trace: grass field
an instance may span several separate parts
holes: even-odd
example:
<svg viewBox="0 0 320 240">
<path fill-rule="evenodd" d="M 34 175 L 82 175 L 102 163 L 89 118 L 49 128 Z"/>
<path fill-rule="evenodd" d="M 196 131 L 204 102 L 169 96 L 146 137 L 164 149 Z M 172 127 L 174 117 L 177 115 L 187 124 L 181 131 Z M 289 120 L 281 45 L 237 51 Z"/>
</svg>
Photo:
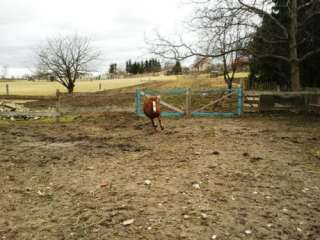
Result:
<svg viewBox="0 0 320 240">
<path fill-rule="evenodd" d="M 198 89 L 219 88 L 225 88 L 226 86 L 223 76 L 215 77 L 217 78 L 212 78 L 207 74 L 204 74 L 200 75 L 183 75 L 178 77 L 176 81 L 167 81 L 163 83 L 161 83 L 161 88 L 185 88 Z M 248 73 L 244 72 L 240 72 L 236 74 L 235 78 L 244 78 L 248 76 Z M 237 85 L 236 83 L 235 86 Z"/>
<path fill-rule="evenodd" d="M 101 83 L 102 90 L 106 90 L 122 88 L 127 87 L 136 86 L 141 84 L 157 82 L 165 82 L 160 86 L 167 88 L 185 87 L 194 88 L 201 88 L 224 87 L 225 85 L 222 77 L 215 78 L 211 78 L 207 75 L 184 75 L 180 76 L 163 76 L 151 77 L 133 78 L 109 80 L 96 80 L 92 81 L 88 80 L 83 80 L 76 82 L 75 92 L 94 92 L 99 91 L 99 84 Z M 24 80 L 20 80 L 18 81 L 12 81 L 0 82 L 0 95 L 6 94 L 6 84 L 10 85 L 9 86 L 9 95 L 32 95 L 41 96 L 54 95 L 58 88 L 61 92 L 66 92 L 66 90 L 63 86 L 56 82 L 37 81 L 35 82 Z M 245 77 L 249 74 L 245 73 L 238 73 L 236 77 Z"/>
<path fill-rule="evenodd" d="M 40 81 L 35 81 L 35 82 L 24 80 L 20 80 L 18 81 L 14 81 L 0 82 L 0 95 L 6 94 L 6 84 L 9 84 L 9 91 L 10 95 L 34 95 L 41 96 L 54 95 L 58 88 L 61 92 L 66 92 L 66 89 L 60 84 L 56 82 Z M 156 77 L 134 78 L 109 80 L 99 81 L 101 80 L 82 80 L 76 82 L 75 92 L 94 92 L 99 91 L 99 84 L 101 83 L 102 90 L 114 89 L 132 86 L 139 85 L 147 82 L 160 81 L 165 81 L 176 80 L 175 76 L 166 77 L 168 76 L 164 76 L 162 77 Z"/>
</svg>

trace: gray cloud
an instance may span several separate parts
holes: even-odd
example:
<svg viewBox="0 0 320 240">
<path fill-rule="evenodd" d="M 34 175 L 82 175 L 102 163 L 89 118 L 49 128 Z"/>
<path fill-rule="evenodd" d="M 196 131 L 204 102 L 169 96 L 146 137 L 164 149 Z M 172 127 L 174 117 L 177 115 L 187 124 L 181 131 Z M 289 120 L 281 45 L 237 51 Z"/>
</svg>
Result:
<svg viewBox="0 0 320 240">
<path fill-rule="evenodd" d="M 116 61 L 123 64 L 128 58 L 135 59 L 146 54 L 144 39 L 144 35 L 154 29 L 158 29 L 169 35 L 174 33 L 190 11 L 181 7 L 181 0 L 120 0 L 116 1 L 86 0 L 1 0 L 0 5 L 0 65 L 7 65 L 12 68 L 28 68 L 34 61 L 32 51 L 35 47 L 44 42 L 47 38 L 59 35 L 76 33 L 81 35 L 90 36 L 93 40 L 93 45 L 100 49 L 103 54 L 103 61 L 101 64 L 101 70 L 105 70 L 110 62 Z"/>
</svg>

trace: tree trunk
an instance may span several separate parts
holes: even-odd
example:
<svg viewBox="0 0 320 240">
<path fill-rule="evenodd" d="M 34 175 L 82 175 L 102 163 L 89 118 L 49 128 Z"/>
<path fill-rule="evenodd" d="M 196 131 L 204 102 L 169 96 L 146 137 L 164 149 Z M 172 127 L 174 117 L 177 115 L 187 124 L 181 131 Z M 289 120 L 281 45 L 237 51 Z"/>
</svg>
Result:
<svg viewBox="0 0 320 240">
<path fill-rule="evenodd" d="M 300 84 L 300 69 L 299 62 L 295 61 L 294 61 L 290 63 L 291 71 L 291 76 L 292 90 L 295 91 L 299 91 L 301 87 Z"/>
<path fill-rule="evenodd" d="M 227 85 L 228 90 L 230 91 L 232 88 L 232 82 L 233 84 L 232 80 L 234 79 L 230 79 L 228 72 L 228 68 L 226 56 L 224 54 L 223 56 L 223 60 L 224 74 L 224 78 L 225 82 Z"/>
<path fill-rule="evenodd" d="M 69 95 L 71 93 L 73 93 L 74 89 L 74 84 L 73 83 L 69 83 L 68 87 L 68 91 Z"/>
<path fill-rule="evenodd" d="M 233 83 L 232 79 L 228 79 L 227 84 L 228 89 L 229 91 L 233 89 L 232 88 Z"/>
<path fill-rule="evenodd" d="M 289 49 L 290 58 L 291 78 L 291 82 L 292 90 L 295 91 L 299 91 L 301 86 L 300 85 L 300 72 L 299 61 L 298 52 L 297 39 L 298 17 L 298 13 L 297 0 L 292 0 L 291 3 L 290 25 L 289 38 L 289 45 L 290 51 Z"/>
</svg>

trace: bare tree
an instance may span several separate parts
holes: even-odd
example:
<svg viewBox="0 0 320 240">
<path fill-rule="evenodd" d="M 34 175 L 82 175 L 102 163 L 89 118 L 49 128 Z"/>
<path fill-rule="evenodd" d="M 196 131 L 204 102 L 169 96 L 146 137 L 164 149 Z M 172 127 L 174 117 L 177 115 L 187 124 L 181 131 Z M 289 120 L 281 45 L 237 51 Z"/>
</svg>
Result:
<svg viewBox="0 0 320 240">
<path fill-rule="evenodd" d="M 76 80 L 80 77 L 81 74 L 84 74 L 90 71 L 90 66 L 94 61 L 98 59 L 99 53 L 92 48 L 90 39 L 86 37 L 82 37 L 76 35 L 72 36 L 57 37 L 47 40 L 47 44 L 38 51 L 37 53 L 39 64 L 39 68 L 49 74 L 53 76 L 55 80 L 68 89 L 68 93 L 72 93 L 74 90 Z"/>
<path fill-rule="evenodd" d="M 229 89 L 231 90 L 238 64 L 234 64 L 241 53 L 242 55 L 247 44 L 248 46 L 248 29 L 241 23 L 245 21 L 245 15 L 231 15 L 225 16 L 222 10 L 216 11 L 214 7 L 210 7 L 210 1 L 205 2 L 196 3 L 197 9 L 196 7 L 195 15 L 190 22 L 188 26 L 190 30 L 191 36 L 188 37 L 195 40 L 187 43 L 185 38 L 180 35 L 177 41 L 166 39 L 157 33 L 156 39 L 148 42 L 152 53 L 160 56 L 164 58 L 183 60 L 187 58 L 196 56 L 199 57 L 217 59 L 221 61 L 223 67 L 224 79 Z"/>
<path fill-rule="evenodd" d="M 232 51 L 232 49 L 240 49 L 239 43 L 240 35 L 240 29 L 238 24 L 235 29 L 233 25 L 229 25 L 226 21 L 225 23 L 225 27 L 223 27 L 217 35 L 216 43 L 215 43 L 217 48 L 220 48 L 220 52 L 223 53 L 222 58 L 224 72 L 223 73 L 225 82 L 226 82 L 228 89 L 232 89 L 233 82 L 238 65 L 236 62 L 240 54 L 240 50 Z"/>
<path fill-rule="evenodd" d="M 260 58 L 270 58 L 279 59 L 288 63 L 291 70 L 291 83 L 293 91 L 301 89 L 300 78 L 300 66 L 303 61 L 315 54 L 320 52 L 320 49 L 312 49 L 303 55 L 299 54 L 299 46 L 305 42 L 307 37 L 304 31 L 304 27 L 309 24 L 311 19 L 320 14 L 320 0 L 307 0 L 303 1 L 293 0 L 284 0 L 282 6 L 288 14 L 288 20 L 285 24 L 275 17 L 274 10 L 274 2 L 271 0 L 203 0 L 200 2 L 194 1 L 196 8 L 195 15 L 190 24 L 198 35 L 198 40 L 192 43 L 187 43 L 181 38 L 177 41 L 170 41 L 158 35 L 156 41 L 152 42 L 151 47 L 152 52 L 161 56 L 169 58 L 187 58 L 193 56 L 199 56 L 216 58 L 225 56 L 233 52 L 245 52 L 250 55 Z M 249 44 L 253 37 L 261 38 L 265 42 L 271 44 L 284 44 L 287 48 L 286 54 L 270 52 L 258 52 Z M 260 34 L 259 30 L 264 19 L 271 21 L 278 30 L 274 31 L 269 34 Z M 225 33 L 230 34 L 237 32 L 237 38 L 224 38 Z M 225 44 L 225 48 L 221 52 L 221 38 Z"/>
</svg>

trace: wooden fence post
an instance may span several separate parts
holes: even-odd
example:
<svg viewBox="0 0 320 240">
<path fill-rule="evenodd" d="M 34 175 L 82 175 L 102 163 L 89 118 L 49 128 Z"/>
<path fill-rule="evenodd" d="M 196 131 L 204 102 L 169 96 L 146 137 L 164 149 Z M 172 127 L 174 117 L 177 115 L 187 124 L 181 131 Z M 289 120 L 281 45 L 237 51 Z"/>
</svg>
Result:
<svg viewBox="0 0 320 240">
<path fill-rule="evenodd" d="M 6 84 L 6 95 L 9 96 L 9 84 Z"/>
<path fill-rule="evenodd" d="M 102 85 L 103 84 L 99 83 L 99 91 L 103 90 L 102 89 Z"/>
<path fill-rule="evenodd" d="M 57 124 L 60 120 L 60 92 L 58 88 L 56 91 L 56 115 L 57 113 L 56 118 L 56 119 Z"/>
</svg>

